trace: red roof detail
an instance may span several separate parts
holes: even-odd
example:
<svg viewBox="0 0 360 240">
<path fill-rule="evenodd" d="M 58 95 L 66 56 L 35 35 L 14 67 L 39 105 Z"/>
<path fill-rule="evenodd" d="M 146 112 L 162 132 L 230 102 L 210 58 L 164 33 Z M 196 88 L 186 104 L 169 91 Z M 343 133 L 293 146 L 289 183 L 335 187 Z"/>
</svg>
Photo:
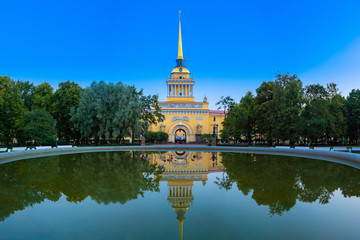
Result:
<svg viewBox="0 0 360 240">
<path fill-rule="evenodd" d="M 224 114 L 224 112 L 223 110 L 210 110 L 210 113 L 215 114 Z M 228 112 L 226 111 L 225 111 L 226 114 Z"/>
</svg>

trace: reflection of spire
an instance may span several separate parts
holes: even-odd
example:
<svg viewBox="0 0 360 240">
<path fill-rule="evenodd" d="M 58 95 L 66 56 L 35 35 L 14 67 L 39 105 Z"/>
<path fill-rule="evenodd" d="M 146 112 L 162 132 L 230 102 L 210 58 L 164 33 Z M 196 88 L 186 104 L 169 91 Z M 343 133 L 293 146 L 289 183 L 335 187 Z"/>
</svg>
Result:
<svg viewBox="0 0 360 240">
<path fill-rule="evenodd" d="M 188 209 L 189 208 L 176 208 L 178 209 L 174 209 L 177 214 L 177 219 L 179 223 L 179 228 L 180 240 L 184 239 L 183 238 L 183 223 L 185 219 L 185 214 Z"/>
<path fill-rule="evenodd" d="M 192 193 L 192 185 L 181 185 L 183 186 L 176 185 L 178 186 L 172 185 L 174 186 L 169 186 L 169 189 L 168 200 L 171 205 L 171 206 L 176 213 L 177 215 L 177 219 L 179 224 L 179 228 L 180 240 L 184 239 L 183 238 L 183 223 L 185 219 L 185 214 L 187 210 L 188 210 L 193 199 L 194 199 Z"/>
</svg>

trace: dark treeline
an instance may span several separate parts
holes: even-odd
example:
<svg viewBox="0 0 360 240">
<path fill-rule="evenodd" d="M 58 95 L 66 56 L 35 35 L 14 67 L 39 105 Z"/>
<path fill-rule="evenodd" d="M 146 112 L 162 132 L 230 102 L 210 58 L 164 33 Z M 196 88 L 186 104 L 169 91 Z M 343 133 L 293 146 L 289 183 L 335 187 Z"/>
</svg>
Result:
<svg viewBox="0 0 360 240">
<path fill-rule="evenodd" d="M 160 178 L 154 178 L 153 175 L 157 176 L 163 172 L 161 168 L 141 159 L 140 152 L 108 152 L 104 153 L 89 153 L 78 155 L 64 155 L 33 159 L 18 161 L 0 165 L 0 222 L 5 220 L 9 215 L 22 210 L 37 203 L 40 203 L 47 199 L 55 202 L 59 200 L 63 194 L 69 202 L 78 203 L 89 197 L 96 202 L 105 204 L 114 203 L 124 204 L 130 200 L 136 199 L 147 191 L 154 191 L 159 192 L 159 184 Z"/>
<path fill-rule="evenodd" d="M 319 84 L 313 84 L 304 87 L 302 82 L 296 75 L 284 74 L 278 73 L 274 81 L 264 82 L 257 88 L 255 97 L 250 91 L 241 99 L 239 103 L 234 103 L 230 97 L 224 98 L 218 104 L 227 106 L 229 110 L 224 123 L 224 128 L 220 135 L 223 140 L 232 140 L 236 142 L 260 143 L 272 145 L 285 143 L 290 145 L 299 144 L 309 145 L 318 144 L 327 144 L 331 145 L 344 144 L 358 144 L 360 127 L 360 89 L 353 89 L 346 98 L 341 96 L 336 84 L 330 83 L 325 87 Z"/>
<path fill-rule="evenodd" d="M 134 86 L 125 85 L 121 83 L 113 84 L 107 84 L 102 81 L 93 83 L 85 89 L 81 88 L 77 83 L 68 81 L 60 83 L 56 92 L 49 83 L 45 82 L 36 86 L 28 81 L 15 81 L 6 76 L 0 76 L 0 144 L 10 145 L 16 141 L 19 145 L 35 144 L 46 145 L 54 145 L 55 139 L 55 126 L 59 143 L 80 142 L 87 142 L 91 139 L 97 143 L 106 142 L 120 141 L 127 137 L 137 138 L 141 132 L 145 132 L 150 124 L 162 121 L 163 117 L 158 106 L 158 100 L 156 95 L 144 96 L 142 90 L 138 91 Z M 148 109 L 155 109 L 149 112 Z"/>
</svg>

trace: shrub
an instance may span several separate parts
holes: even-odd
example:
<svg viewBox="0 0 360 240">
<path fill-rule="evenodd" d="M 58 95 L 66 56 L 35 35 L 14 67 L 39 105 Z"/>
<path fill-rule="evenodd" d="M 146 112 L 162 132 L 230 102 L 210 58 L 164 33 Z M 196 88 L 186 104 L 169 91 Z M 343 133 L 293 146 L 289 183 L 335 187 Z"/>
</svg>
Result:
<svg viewBox="0 0 360 240">
<path fill-rule="evenodd" d="M 61 139 L 57 141 L 57 144 L 60 145 L 67 145 L 68 143 L 65 139 Z"/>
<path fill-rule="evenodd" d="M 211 142 L 213 137 L 212 134 L 202 134 L 201 138 L 202 142 L 206 143 L 210 143 Z"/>
<path fill-rule="evenodd" d="M 148 131 L 145 135 L 146 142 L 154 143 L 155 142 L 163 142 L 168 141 L 168 137 L 169 137 L 167 133 L 161 132 L 156 132 Z"/>
</svg>

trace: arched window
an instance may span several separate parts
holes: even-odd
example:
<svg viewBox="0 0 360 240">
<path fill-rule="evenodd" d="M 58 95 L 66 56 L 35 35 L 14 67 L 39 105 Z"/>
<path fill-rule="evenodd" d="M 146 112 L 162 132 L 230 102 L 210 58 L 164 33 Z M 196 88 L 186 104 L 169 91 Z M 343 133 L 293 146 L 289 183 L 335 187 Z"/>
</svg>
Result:
<svg viewBox="0 0 360 240">
<path fill-rule="evenodd" d="M 216 117 L 215 118 L 214 116 L 213 121 L 216 121 Z"/>
</svg>

